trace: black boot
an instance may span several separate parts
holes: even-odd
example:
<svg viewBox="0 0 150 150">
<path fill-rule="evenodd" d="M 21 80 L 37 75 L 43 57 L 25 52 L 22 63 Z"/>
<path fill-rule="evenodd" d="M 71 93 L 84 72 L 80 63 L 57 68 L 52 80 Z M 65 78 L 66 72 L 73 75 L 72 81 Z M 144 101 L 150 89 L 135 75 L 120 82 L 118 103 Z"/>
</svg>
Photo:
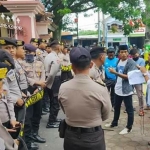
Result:
<svg viewBox="0 0 150 150">
<path fill-rule="evenodd" d="M 28 143 L 27 146 L 28 150 L 38 150 L 39 148 L 39 147 L 36 143 L 32 142 L 33 143 Z"/>
<path fill-rule="evenodd" d="M 42 143 L 46 143 L 46 140 L 38 135 L 38 132 L 33 132 L 33 133 L 31 137 L 33 141 L 34 139 L 34 142 Z"/>
<path fill-rule="evenodd" d="M 48 122 L 46 128 L 59 128 L 59 126 L 60 122 Z"/>
</svg>

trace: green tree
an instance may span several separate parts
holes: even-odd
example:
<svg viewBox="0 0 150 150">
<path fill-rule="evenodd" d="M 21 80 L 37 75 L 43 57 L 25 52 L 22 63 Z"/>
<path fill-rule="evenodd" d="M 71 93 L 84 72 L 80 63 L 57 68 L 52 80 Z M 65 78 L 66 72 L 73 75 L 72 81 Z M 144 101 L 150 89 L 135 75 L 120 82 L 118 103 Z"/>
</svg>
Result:
<svg viewBox="0 0 150 150">
<path fill-rule="evenodd" d="M 123 21 L 125 34 L 129 34 L 134 28 L 138 27 L 138 25 L 137 23 L 135 27 L 131 27 L 128 22 L 129 17 L 130 18 L 134 21 L 136 22 L 136 19 L 139 17 L 140 13 L 141 13 L 139 3 L 140 5 L 140 0 L 107 0 L 107 3 L 106 0 L 42 0 L 48 12 L 53 12 L 53 13 L 55 16 L 53 20 L 53 21 L 57 26 L 58 24 L 58 28 L 54 33 L 54 38 L 59 38 L 61 31 L 61 30 L 63 27 L 63 21 L 62 23 L 63 17 L 67 14 L 74 13 L 78 13 L 85 12 L 91 9 L 95 10 L 94 11 L 98 9 L 96 8 L 100 8 L 105 14 L 108 13 L 113 17 L 115 17 L 115 18 Z"/>
</svg>

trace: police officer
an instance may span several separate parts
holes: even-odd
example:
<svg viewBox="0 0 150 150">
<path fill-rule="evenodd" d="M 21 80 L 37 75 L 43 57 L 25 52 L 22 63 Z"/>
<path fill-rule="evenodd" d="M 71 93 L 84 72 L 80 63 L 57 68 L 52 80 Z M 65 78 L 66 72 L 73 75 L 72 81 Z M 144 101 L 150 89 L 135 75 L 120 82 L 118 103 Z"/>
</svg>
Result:
<svg viewBox="0 0 150 150">
<path fill-rule="evenodd" d="M 48 48 L 47 45 L 47 41 L 44 39 L 39 38 L 38 41 L 38 49 L 36 51 L 36 58 L 37 60 L 42 62 L 44 65 L 44 60 L 48 53 L 47 54 L 46 48 Z M 48 114 L 46 113 L 49 112 L 49 101 L 48 92 L 47 94 L 46 90 L 44 90 L 44 96 L 42 101 L 43 105 L 42 103 L 43 110 L 42 108 L 43 112 L 42 110 L 42 115 Z"/>
<path fill-rule="evenodd" d="M 5 51 L 1 50 L 0 51 L 0 58 L 2 62 L 0 62 L 0 119 L 5 127 L 8 128 L 15 128 L 15 130 L 17 125 L 18 127 L 18 129 L 16 133 L 13 133 L 11 134 L 13 138 L 18 136 L 20 127 L 20 123 L 16 121 L 16 119 L 14 109 L 13 101 L 11 97 L 7 81 L 6 76 L 9 72 L 11 70 L 11 66 L 13 62 L 13 58 L 12 60 L 10 54 Z M 5 62 L 6 60 L 8 63 L 7 65 Z"/>
<path fill-rule="evenodd" d="M 49 42 L 46 47 L 46 50 L 47 54 L 51 53 L 51 47 Z"/>
<path fill-rule="evenodd" d="M 31 38 L 30 42 L 34 47 L 38 48 L 39 44 L 38 46 L 39 43 L 37 38 Z"/>
<path fill-rule="evenodd" d="M 69 47 L 68 49 L 68 47 L 64 47 L 63 51 L 62 49 L 63 58 L 61 66 L 61 81 L 64 82 L 69 80 L 73 78 L 71 71 L 71 67 L 70 58 L 68 52 Z"/>
<path fill-rule="evenodd" d="M 46 49 L 47 43 L 48 42 L 44 39 L 39 38 L 38 41 L 38 45 L 39 43 L 38 49 L 36 51 L 36 58 L 37 60 L 42 62 L 44 65 L 44 60 L 47 55 Z"/>
<path fill-rule="evenodd" d="M 109 95 L 106 88 L 102 86 L 91 80 L 89 76 L 89 71 L 92 66 L 90 52 L 85 49 L 86 48 L 78 47 L 72 49 L 70 53 L 70 59 L 72 64 L 72 68 L 76 76 L 71 80 L 62 84 L 59 91 L 59 100 L 64 111 L 66 115 L 66 119 L 65 120 L 67 125 L 65 133 L 64 144 L 64 150 L 87 150 L 85 149 L 94 150 L 106 150 L 104 137 L 104 133 L 101 126 L 104 120 L 108 119 L 111 109 L 111 105 Z"/>
<path fill-rule="evenodd" d="M 58 94 L 59 89 L 61 82 L 61 77 L 60 79 L 61 73 L 61 67 L 60 60 L 58 56 L 60 46 L 58 41 L 53 41 L 51 44 L 51 46 L 52 52 L 46 56 L 44 63 L 45 64 L 46 74 L 47 80 L 46 78 L 46 83 L 47 89 L 50 99 L 50 113 L 48 123 L 46 127 L 47 128 L 58 128 L 58 122 L 61 120 L 57 120 L 58 113 L 59 111 Z"/>
<path fill-rule="evenodd" d="M 92 60 L 93 66 L 90 70 L 90 77 L 94 80 L 100 82 L 102 84 L 104 84 L 102 80 L 103 80 L 103 74 L 100 70 L 99 68 L 104 64 L 105 59 L 106 55 L 105 51 L 103 47 L 95 47 L 93 48 L 92 48 L 90 52 Z"/>
<path fill-rule="evenodd" d="M 29 83 L 30 84 L 28 89 L 30 93 L 31 94 L 35 94 L 41 86 L 43 88 L 46 86 L 45 81 L 45 71 L 42 62 L 38 61 L 34 59 L 34 56 L 36 52 L 36 48 L 31 44 L 25 44 L 24 46 L 25 52 L 26 50 L 25 62 L 22 63 L 23 69 L 25 70 Z M 38 134 L 40 122 L 41 118 L 42 100 L 38 101 L 38 102 L 27 108 L 26 118 L 25 127 L 25 134 L 26 142 L 29 148 L 31 148 L 35 147 L 31 142 L 32 140 L 39 143 L 45 143 L 46 141 L 45 139 L 40 137 Z M 32 128 L 32 132 L 31 130 Z"/>
<path fill-rule="evenodd" d="M 11 97 L 13 100 L 15 106 L 18 107 L 22 107 L 24 104 L 24 102 L 22 98 L 22 93 L 18 85 L 16 78 L 15 69 L 14 71 L 15 65 L 13 64 L 12 66 L 14 65 L 14 67 L 10 68 L 12 69 L 7 73 L 7 81 L 8 83 L 11 96 Z M 7 52 L 11 54 L 11 56 L 15 56 L 16 47 L 16 43 L 11 39 L 9 38 L 5 38 L 1 37 L 0 40 L 0 44 L 2 48 L 3 49 L 7 51 Z M 21 122 L 24 119 L 22 118 L 17 118 L 17 120 Z M 1 59 L 0 59 L 1 62 L 3 60 Z M 16 116 L 18 116 L 17 113 Z M 11 59 L 13 60 L 12 57 Z M 12 62 L 14 63 L 14 61 Z"/>
<path fill-rule="evenodd" d="M 3 143 L 1 141 L 0 144 L 0 146 L 1 150 L 18 150 L 18 145 L 16 144 L 18 144 L 17 140 L 14 140 L 10 135 L 8 132 L 15 132 L 15 130 L 11 129 L 6 129 L 2 124 L 1 119 L 0 121 L 0 139 L 3 139 Z M 1 145 L 1 142 L 2 144 L 4 145 Z"/>
</svg>

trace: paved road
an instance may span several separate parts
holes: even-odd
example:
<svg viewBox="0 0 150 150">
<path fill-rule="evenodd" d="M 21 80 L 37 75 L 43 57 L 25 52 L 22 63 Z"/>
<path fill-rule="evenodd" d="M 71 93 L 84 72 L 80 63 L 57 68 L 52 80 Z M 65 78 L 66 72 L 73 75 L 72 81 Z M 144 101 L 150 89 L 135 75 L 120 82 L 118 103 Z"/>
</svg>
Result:
<svg viewBox="0 0 150 150">
<path fill-rule="evenodd" d="M 127 114 L 123 113 L 124 108 L 122 108 L 122 111 L 121 116 L 119 122 L 119 127 L 113 131 L 105 131 L 105 136 L 107 148 L 107 150 L 150 150 L 150 147 L 147 146 L 147 142 L 150 141 L 150 111 L 145 113 L 144 121 L 145 125 L 145 129 L 144 136 L 141 132 L 141 125 L 142 121 L 141 117 L 138 116 L 138 112 L 135 112 L 135 120 L 133 130 L 133 132 L 129 134 L 125 135 L 119 135 L 118 133 L 125 127 L 126 123 L 126 115 Z M 63 150 L 63 140 L 58 137 L 58 129 L 47 129 L 45 128 L 47 121 L 48 116 L 43 116 L 41 123 L 40 134 L 41 136 L 46 138 L 47 139 L 47 143 L 45 144 L 40 144 L 40 150 Z M 107 121 L 107 123 L 111 121 L 113 116 L 113 112 L 112 111 L 110 119 L 105 122 L 104 121 L 104 125 Z M 134 106 L 138 107 L 137 106 L 138 104 L 136 97 L 134 99 Z M 64 116 L 61 111 L 60 113 L 60 117 L 64 117 Z"/>
</svg>

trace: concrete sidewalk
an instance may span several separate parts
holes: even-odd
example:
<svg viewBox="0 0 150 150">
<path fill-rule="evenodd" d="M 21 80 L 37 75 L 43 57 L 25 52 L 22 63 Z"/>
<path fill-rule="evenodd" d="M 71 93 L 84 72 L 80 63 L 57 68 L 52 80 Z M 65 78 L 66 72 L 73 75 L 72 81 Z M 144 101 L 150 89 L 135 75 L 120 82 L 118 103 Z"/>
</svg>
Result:
<svg viewBox="0 0 150 150">
<path fill-rule="evenodd" d="M 127 114 L 123 112 L 124 110 L 124 108 L 122 108 L 122 111 L 120 116 L 119 125 L 117 129 L 114 129 L 114 131 L 106 131 L 105 129 L 105 136 L 107 148 L 107 150 L 150 150 L 150 148 L 147 144 L 149 140 L 150 142 L 150 111 L 146 111 L 145 113 L 144 120 L 144 134 L 142 134 L 142 118 L 138 116 L 138 102 L 136 94 L 134 97 L 134 102 L 133 100 L 134 105 L 137 109 L 137 112 L 135 112 L 135 119 L 133 128 L 133 132 L 125 135 L 119 135 L 119 132 L 123 129 L 125 128 L 127 120 Z M 46 129 L 45 127 L 47 122 L 48 116 L 48 115 L 44 116 L 43 115 L 41 122 L 40 134 L 41 136 L 46 138 L 47 142 L 46 144 L 40 144 L 40 150 L 63 150 L 63 140 L 59 138 L 58 133 L 58 129 Z M 112 121 L 113 116 L 113 112 L 112 111 L 110 118 L 105 122 L 102 124 L 104 125 L 107 123 Z M 63 118 L 64 116 L 62 112 L 60 112 L 60 117 Z"/>
</svg>

